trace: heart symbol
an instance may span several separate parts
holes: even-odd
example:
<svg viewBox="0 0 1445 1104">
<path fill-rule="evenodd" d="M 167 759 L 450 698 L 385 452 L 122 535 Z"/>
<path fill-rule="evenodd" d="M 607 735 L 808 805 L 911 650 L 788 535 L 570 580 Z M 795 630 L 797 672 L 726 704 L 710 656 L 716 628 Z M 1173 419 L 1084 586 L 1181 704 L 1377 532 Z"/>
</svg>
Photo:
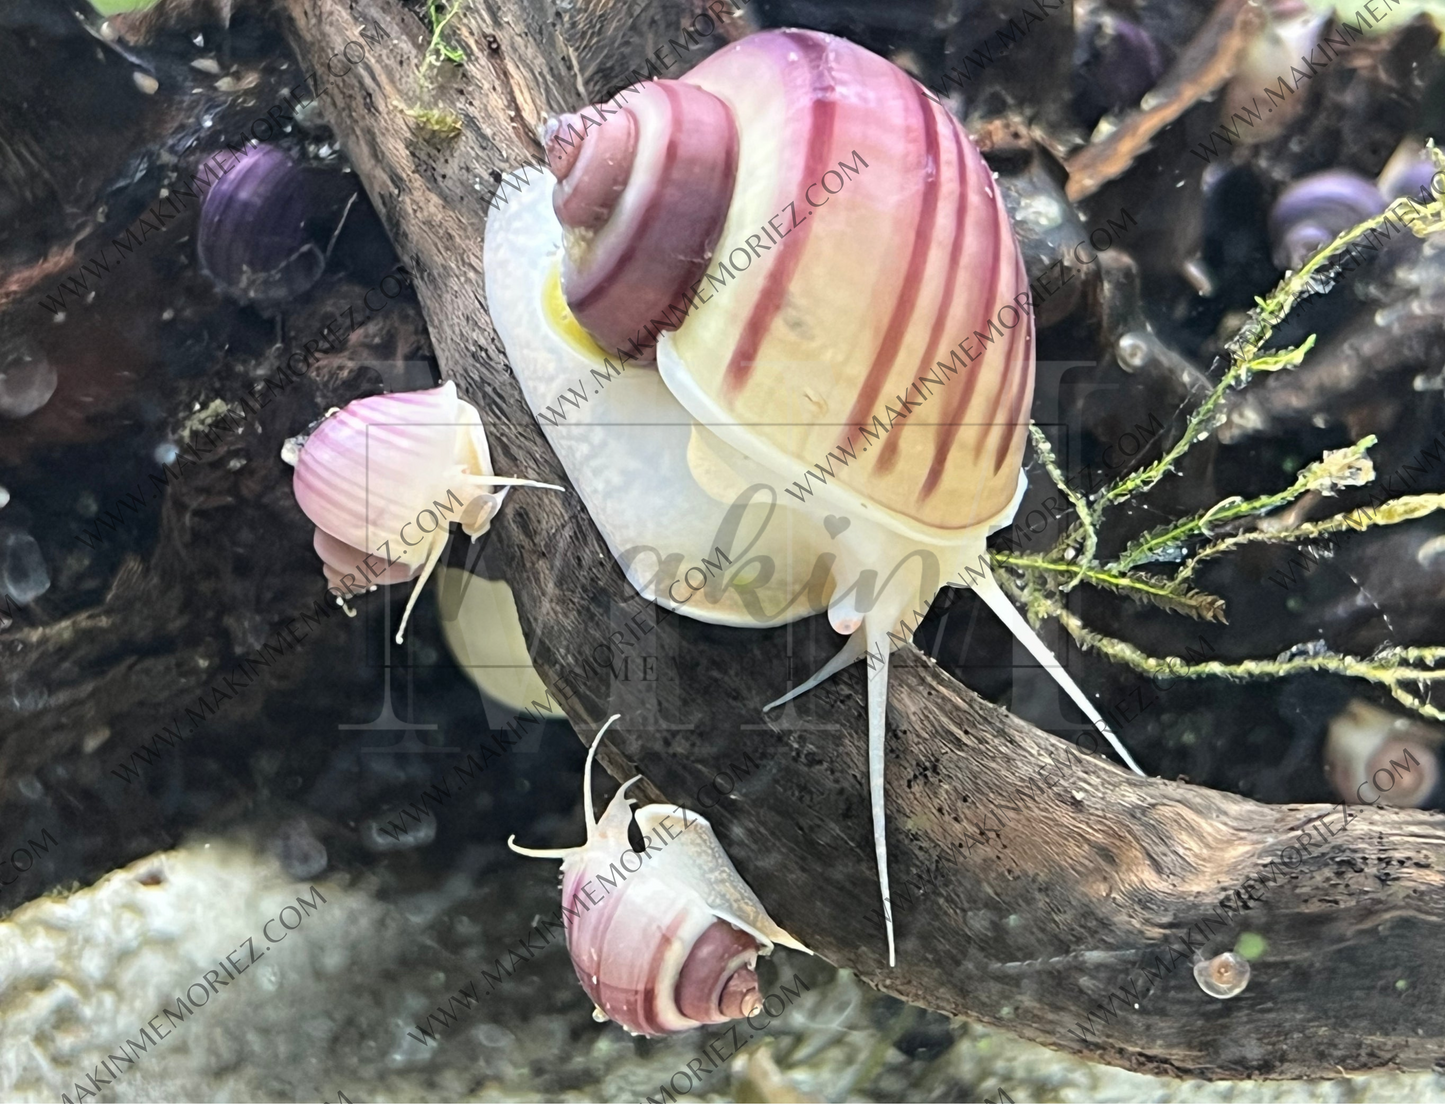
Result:
<svg viewBox="0 0 1445 1104">
<path fill-rule="evenodd" d="M 828 515 L 824 520 L 824 525 L 831 538 L 835 538 L 849 527 L 851 523 L 849 518 L 832 515 Z"/>
</svg>

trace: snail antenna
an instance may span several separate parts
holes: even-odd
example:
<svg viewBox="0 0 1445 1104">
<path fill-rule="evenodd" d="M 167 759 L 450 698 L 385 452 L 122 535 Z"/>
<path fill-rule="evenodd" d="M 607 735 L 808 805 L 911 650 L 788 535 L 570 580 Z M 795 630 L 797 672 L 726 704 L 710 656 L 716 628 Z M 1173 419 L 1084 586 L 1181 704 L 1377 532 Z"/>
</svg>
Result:
<svg viewBox="0 0 1445 1104">
<path fill-rule="evenodd" d="M 599 728 L 589 749 L 584 768 L 584 807 L 588 834 L 591 835 L 597 824 L 594 813 L 591 783 L 591 774 L 596 752 L 603 736 L 612 723 L 620 718 L 620 714 L 614 714 Z"/>
<path fill-rule="evenodd" d="M 852 664 L 863 655 L 865 643 L 865 633 L 861 628 L 852 634 L 839 652 L 813 675 L 804 682 L 781 697 L 763 707 L 764 713 L 782 705 L 807 692 L 834 674 Z"/>
<path fill-rule="evenodd" d="M 1146 776 L 1088 698 L 1067 673 L 1057 659 L 998 585 L 992 574 L 985 569 L 981 577 L 971 571 L 972 588 L 1061 687 L 1108 741 L 1128 767 L 1142 778 Z"/>
<path fill-rule="evenodd" d="M 589 844 L 592 839 L 597 825 L 595 820 L 591 786 L 591 774 L 596 752 L 603 736 L 612 723 L 620 718 L 620 714 L 614 714 L 599 728 L 589 749 L 584 766 L 584 806 Z M 507 840 L 508 847 L 516 853 L 531 857 L 566 859 L 573 854 L 586 848 L 586 844 L 577 847 L 556 849 L 533 849 L 516 845 L 514 835 Z M 618 797 L 642 777 L 638 775 L 625 783 L 619 792 Z"/>
</svg>

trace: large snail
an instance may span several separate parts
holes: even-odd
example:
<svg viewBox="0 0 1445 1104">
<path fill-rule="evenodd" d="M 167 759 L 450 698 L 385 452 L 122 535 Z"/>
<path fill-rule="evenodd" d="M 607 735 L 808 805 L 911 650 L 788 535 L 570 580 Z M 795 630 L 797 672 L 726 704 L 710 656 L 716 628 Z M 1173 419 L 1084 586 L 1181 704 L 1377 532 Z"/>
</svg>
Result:
<svg viewBox="0 0 1445 1104">
<path fill-rule="evenodd" d="M 526 397 L 611 550 L 643 597 L 703 621 L 741 627 L 775 625 L 824 610 L 848 642 L 835 658 L 771 709 L 867 655 L 870 802 L 891 965 L 895 958 L 884 832 L 883 765 L 888 653 L 909 638 L 941 585 L 972 586 L 1136 768 L 1093 707 L 1002 593 L 988 571 L 985 537 L 1010 522 L 1026 484 L 1021 469 L 1033 384 L 1034 349 L 1025 270 L 992 175 L 962 127 L 900 68 L 845 40 L 811 31 L 781 30 L 752 35 L 719 51 L 680 79 L 642 82 L 606 103 L 549 121 L 543 133 L 557 187 L 540 178 L 488 222 L 483 265 L 490 310 Z M 698 594 L 676 589 L 685 570 L 719 548 L 734 560 Z"/>
<path fill-rule="evenodd" d="M 585 761 L 583 794 L 588 838 L 582 846 L 553 850 L 534 850 L 507 841 L 512 850 L 526 856 L 561 859 L 563 911 L 568 948 L 579 979 L 596 1006 L 595 1019 L 616 1021 L 633 1034 L 660 1035 L 749 1015 L 761 1008 L 762 1000 L 754 968 L 758 954 L 769 955 L 776 943 L 812 953 L 775 924 L 729 860 L 705 818 L 677 806 L 647 805 L 633 811 L 625 793 L 640 775 L 621 786 L 600 818 L 595 820 L 591 789 L 592 764 L 602 737 L 618 715 L 613 715 L 597 732 Z M 629 842 L 629 826 L 634 817 L 643 837 L 640 851 Z"/>
</svg>

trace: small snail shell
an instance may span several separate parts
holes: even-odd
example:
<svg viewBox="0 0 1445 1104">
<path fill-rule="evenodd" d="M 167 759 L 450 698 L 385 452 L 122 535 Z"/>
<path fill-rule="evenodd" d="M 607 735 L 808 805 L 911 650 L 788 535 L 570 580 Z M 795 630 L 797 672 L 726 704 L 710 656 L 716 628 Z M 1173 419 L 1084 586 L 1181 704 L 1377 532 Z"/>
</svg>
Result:
<svg viewBox="0 0 1445 1104">
<path fill-rule="evenodd" d="M 1196 962 L 1193 968 L 1194 977 L 1202 990 L 1210 996 L 1220 999 L 1230 999 L 1243 991 L 1250 979 L 1251 967 L 1247 960 L 1235 952 L 1225 952 L 1203 961 Z"/>
<path fill-rule="evenodd" d="M 600 819 L 594 819 L 590 774 L 599 742 L 618 715 L 613 715 L 599 730 L 585 761 L 583 798 L 587 824 L 587 843 L 571 848 L 544 851 L 519 847 L 510 836 L 508 846 L 521 855 L 562 859 L 562 894 L 568 948 L 581 984 L 597 1008 L 596 1018 L 614 1020 L 634 1035 L 660 1035 L 733 1019 L 756 1012 L 762 1002 L 753 965 L 777 943 L 811 953 L 773 922 L 726 855 L 706 819 L 676 806 L 648 805 L 633 811 L 625 793 L 640 775 L 620 787 Z M 634 816 L 647 844 L 644 852 L 633 851 L 627 835 Z M 611 875 L 598 903 L 582 890 L 599 875 Z M 638 866 L 629 872 L 620 857 L 636 854 Z"/>
<path fill-rule="evenodd" d="M 296 297 L 316 283 L 325 267 L 325 256 L 308 222 L 324 212 L 321 199 L 314 191 L 302 168 L 277 146 L 261 145 L 250 150 L 206 193 L 202 202 L 197 233 L 197 251 L 202 267 L 224 293 L 241 301 L 272 305 Z"/>
<path fill-rule="evenodd" d="M 1384 211 L 1387 203 L 1371 181 L 1351 171 L 1335 169 L 1312 174 L 1295 181 L 1281 193 L 1269 213 L 1269 231 L 1275 264 L 1281 269 L 1298 270 L 1305 262 L 1342 232 Z"/>
<path fill-rule="evenodd" d="M 539 180 L 490 218 L 483 250 L 488 306 L 521 384 L 556 452 L 634 587 L 666 608 L 712 623 L 760 627 L 764 598 L 785 622 L 826 607 L 833 627 L 850 638 L 830 664 L 766 708 L 780 705 L 867 654 L 870 802 L 882 897 L 888 902 L 883 779 L 888 654 L 910 635 L 903 618 L 927 609 L 941 585 L 971 585 L 1134 766 L 1103 720 L 985 570 L 985 536 L 1010 521 L 1026 484 L 1021 468 L 1034 380 L 1034 337 L 1024 265 L 996 182 L 963 127 L 906 72 L 846 39 L 790 28 L 751 35 L 718 51 L 678 80 L 648 81 L 614 100 L 547 123 L 543 133 L 558 185 L 551 196 Z M 663 558 L 704 555 L 749 506 L 741 497 L 759 486 L 772 492 L 744 585 L 735 581 L 696 601 L 668 593 L 667 577 L 627 551 L 649 547 Z M 656 354 L 657 372 L 604 372 L 612 349 L 625 364 Z M 570 414 L 552 405 L 578 383 L 588 388 Z M 835 465 L 817 485 L 796 483 L 824 459 Z M 909 569 L 879 593 L 876 580 L 896 564 Z M 891 910 L 884 908 L 890 963 L 895 960 Z M 889 428 L 870 442 L 856 427 Z"/>
<path fill-rule="evenodd" d="M 371 555 L 370 567 L 381 575 L 361 578 L 367 589 L 422 576 L 407 605 L 396 639 L 400 644 L 411 609 L 445 548 L 452 519 L 473 539 L 486 532 L 503 498 L 492 489 L 510 484 L 561 489 L 524 479 L 497 476 L 492 471 L 486 434 L 476 407 L 457 396 L 453 381 L 434 389 L 373 396 L 355 401 L 327 416 L 310 434 L 296 459 L 293 492 L 302 510 L 317 527 L 313 546 L 323 561 L 328 582 L 341 588 L 344 576 L 354 585 L 357 566 Z M 436 521 L 429 532 L 417 520 L 428 512 Z"/>
<path fill-rule="evenodd" d="M 1431 184 L 1439 172 L 1419 138 L 1407 137 L 1399 145 L 1377 177 L 1376 186 L 1388 203 L 1405 195 L 1419 204 L 1433 199 Z"/>
<path fill-rule="evenodd" d="M 1325 748 L 1325 773 L 1343 801 L 1359 804 L 1363 802 L 1410 808 L 1424 807 L 1435 796 L 1440 780 L 1439 748 L 1445 735 L 1440 728 L 1413 717 L 1399 716 L 1357 698 L 1330 721 Z M 1375 774 L 1382 771 L 1394 779 L 1387 790 L 1374 785 Z M 1368 783 L 1379 796 L 1367 799 L 1362 791 Z"/>
</svg>

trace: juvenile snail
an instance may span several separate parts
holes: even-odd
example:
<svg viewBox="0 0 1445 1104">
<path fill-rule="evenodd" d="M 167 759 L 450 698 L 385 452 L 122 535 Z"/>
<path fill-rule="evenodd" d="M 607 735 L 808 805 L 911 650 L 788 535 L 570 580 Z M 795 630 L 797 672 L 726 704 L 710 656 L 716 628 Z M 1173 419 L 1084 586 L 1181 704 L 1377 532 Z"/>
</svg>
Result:
<svg viewBox="0 0 1445 1104">
<path fill-rule="evenodd" d="M 327 581 L 348 594 L 421 576 L 405 609 L 395 640 L 401 644 L 409 615 L 430 574 L 442 557 L 453 520 L 474 540 L 486 531 L 505 494 L 492 493 L 495 487 L 517 485 L 561 489 L 551 485 L 493 474 L 484 427 L 476 407 L 457 396 L 454 382 L 432 389 L 366 397 L 332 412 L 311 432 L 297 458 L 292 490 L 302 510 L 316 527 L 314 548 L 323 561 Z"/>
<path fill-rule="evenodd" d="M 646 82 L 605 103 L 550 122 L 544 132 L 558 187 L 538 180 L 489 220 L 483 257 L 489 309 L 523 388 L 557 454 L 628 578 L 644 597 L 702 621 L 735 626 L 775 625 L 824 610 L 847 643 L 835 658 L 772 709 L 868 654 L 868 750 L 873 828 L 890 961 L 895 961 L 884 830 L 883 768 L 888 654 L 909 639 L 941 585 L 972 586 L 1134 766 L 1102 719 L 999 589 L 988 570 L 985 536 L 1010 522 L 1026 484 L 1021 469 L 1033 383 L 1033 328 L 1023 263 L 993 177 L 962 127 L 900 68 L 842 39 L 813 31 L 777 30 L 748 36 L 714 54 L 680 79 Z M 680 569 L 717 549 L 737 558 L 698 596 L 675 592 Z M 757 533 L 749 543 L 732 543 L 744 526 Z"/>
<path fill-rule="evenodd" d="M 1244 990 L 1250 979 L 1251 969 L 1249 961 L 1233 951 L 1219 954 L 1208 960 L 1199 959 L 1193 966 L 1193 974 L 1201 989 L 1210 996 L 1223 1000 L 1232 998 Z"/>
<path fill-rule="evenodd" d="M 1080 33 L 1075 46 L 1075 106 L 1089 124 L 1097 123 L 1101 115 L 1133 107 L 1156 84 L 1166 69 L 1164 53 L 1152 35 L 1136 22 L 1106 9 Z"/>
<path fill-rule="evenodd" d="M 616 714 L 599 729 L 585 761 L 583 794 L 588 840 L 578 847 L 549 850 L 523 848 L 510 836 L 508 846 L 519 855 L 561 859 L 563 911 L 568 949 L 581 984 L 596 1006 L 594 1019 L 615 1021 L 633 1034 L 661 1035 L 755 1013 L 763 1004 L 754 968 L 758 955 L 769 955 L 776 943 L 811 953 L 772 921 L 750 887 L 739 876 L 705 818 L 677 806 L 647 805 L 633 811 L 625 793 L 640 775 L 621 786 L 599 820 L 594 818 L 590 776 L 597 748 Z M 645 847 L 637 852 L 628 840 L 629 823 L 636 818 Z M 594 879 L 602 900 L 593 899 Z"/>
<path fill-rule="evenodd" d="M 197 251 L 202 267 L 224 293 L 242 302 L 276 304 L 298 296 L 317 283 L 327 260 L 310 223 L 326 211 L 301 167 L 281 148 L 262 144 L 244 153 L 231 169 L 203 197 L 197 233 Z"/>
</svg>

